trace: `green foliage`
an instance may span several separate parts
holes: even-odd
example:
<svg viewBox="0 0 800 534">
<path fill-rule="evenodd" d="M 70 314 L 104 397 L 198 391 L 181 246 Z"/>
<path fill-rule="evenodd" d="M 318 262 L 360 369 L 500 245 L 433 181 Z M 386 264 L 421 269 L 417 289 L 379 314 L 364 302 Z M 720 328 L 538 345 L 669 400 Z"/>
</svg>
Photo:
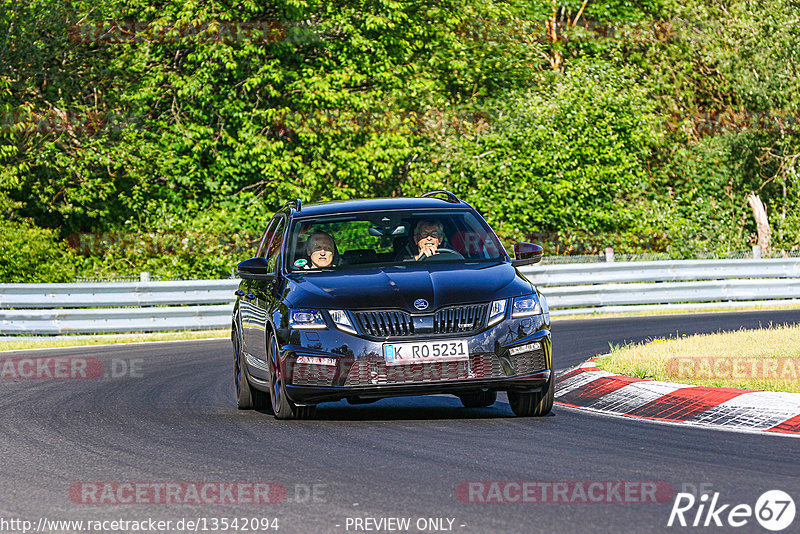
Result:
<svg viewBox="0 0 800 534">
<path fill-rule="evenodd" d="M 546 85 L 534 91 L 504 94 L 485 111 L 486 122 L 469 131 L 455 130 L 440 138 L 429 158 L 418 166 L 408 192 L 412 193 L 436 187 L 449 187 L 464 197 L 488 218 L 498 232 L 507 237 L 521 238 L 530 233 L 578 233 L 598 235 L 618 230 L 627 210 L 627 205 L 646 185 L 648 156 L 658 141 L 646 95 L 636 87 L 632 74 L 605 63 L 576 64 L 565 74 L 552 77 Z"/>
<path fill-rule="evenodd" d="M 0 0 L 0 211 L 6 221 L 24 220 L 33 244 L 68 238 L 80 254 L 64 257 L 81 274 L 132 274 L 141 271 L 185 277 L 226 276 L 235 263 L 250 254 L 270 214 L 291 197 L 311 201 L 418 193 L 429 188 L 452 189 L 485 213 L 506 243 L 527 238 L 542 241 L 548 253 L 593 252 L 612 245 L 621 252 L 670 251 L 674 255 L 748 248 L 756 231 L 745 198 L 755 190 L 767 206 L 777 246 L 798 246 L 798 180 L 800 89 L 796 70 L 800 33 L 792 17 L 797 2 L 712 1 L 534 0 L 280 0 L 266 4 L 252 1 L 146 0 Z M 548 33 L 545 20 L 556 20 L 557 32 Z"/>
<path fill-rule="evenodd" d="M 38 228 L 26 222 L 17 222 L 0 220 L 0 281 L 5 282 L 66 282 L 71 280 L 75 272 L 75 256 L 65 243 L 59 241 L 56 231 Z"/>
</svg>

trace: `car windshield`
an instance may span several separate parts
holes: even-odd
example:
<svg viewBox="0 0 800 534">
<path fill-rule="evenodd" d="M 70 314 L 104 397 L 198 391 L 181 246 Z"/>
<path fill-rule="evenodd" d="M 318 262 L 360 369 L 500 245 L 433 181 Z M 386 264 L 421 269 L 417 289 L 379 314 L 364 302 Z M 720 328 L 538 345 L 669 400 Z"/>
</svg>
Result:
<svg viewBox="0 0 800 534">
<path fill-rule="evenodd" d="M 293 271 L 348 269 L 372 266 L 408 265 L 419 262 L 445 262 L 468 263 L 506 260 L 508 256 L 494 234 L 482 220 L 467 210 L 408 211 L 383 211 L 296 218 L 291 231 L 288 254 L 288 268 Z"/>
</svg>

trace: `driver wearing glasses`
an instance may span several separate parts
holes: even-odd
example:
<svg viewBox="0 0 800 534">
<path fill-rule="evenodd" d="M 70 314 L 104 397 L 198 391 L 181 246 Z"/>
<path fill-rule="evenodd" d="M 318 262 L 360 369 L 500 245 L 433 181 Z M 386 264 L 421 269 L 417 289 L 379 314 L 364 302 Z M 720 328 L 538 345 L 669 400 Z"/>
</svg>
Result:
<svg viewBox="0 0 800 534">
<path fill-rule="evenodd" d="M 421 259 L 430 257 L 436 254 L 444 239 L 443 226 L 441 222 L 432 220 L 420 220 L 416 225 L 413 236 L 418 248 L 418 253 L 412 257 L 417 261 Z"/>
</svg>

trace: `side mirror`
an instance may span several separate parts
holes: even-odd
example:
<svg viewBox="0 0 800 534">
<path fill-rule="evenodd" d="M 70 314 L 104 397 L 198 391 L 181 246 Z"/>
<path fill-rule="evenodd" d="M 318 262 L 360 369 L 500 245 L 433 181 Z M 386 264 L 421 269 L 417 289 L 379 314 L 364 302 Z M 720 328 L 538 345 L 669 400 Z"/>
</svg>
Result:
<svg viewBox="0 0 800 534">
<path fill-rule="evenodd" d="M 237 272 L 241 278 L 249 280 L 255 280 L 270 281 L 275 278 L 275 273 L 270 271 L 266 258 L 260 257 L 255 257 L 247 260 L 243 261 L 237 265 Z"/>
<path fill-rule="evenodd" d="M 543 248 L 536 244 L 523 242 L 514 244 L 514 249 L 515 259 L 511 262 L 516 267 L 538 263 L 541 261 L 543 254 Z"/>
</svg>

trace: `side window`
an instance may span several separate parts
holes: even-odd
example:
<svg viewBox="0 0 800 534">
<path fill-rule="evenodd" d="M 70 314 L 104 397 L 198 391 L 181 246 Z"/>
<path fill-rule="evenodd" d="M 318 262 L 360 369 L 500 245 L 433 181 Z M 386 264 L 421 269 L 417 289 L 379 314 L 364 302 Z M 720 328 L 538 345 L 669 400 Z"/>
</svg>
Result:
<svg viewBox="0 0 800 534">
<path fill-rule="evenodd" d="M 256 257 L 266 257 L 266 248 L 269 244 L 273 237 L 275 228 L 280 218 L 274 217 L 269 223 L 266 230 L 261 239 L 256 255 Z"/>
<path fill-rule="evenodd" d="M 265 247 L 263 256 L 267 259 L 268 266 L 271 272 L 275 272 L 277 264 L 277 259 L 281 250 L 284 231 L 286 227 L 286 222 L 285 218 L 280 218 L 274 228 L 270 241 Z"/>
</svg>

